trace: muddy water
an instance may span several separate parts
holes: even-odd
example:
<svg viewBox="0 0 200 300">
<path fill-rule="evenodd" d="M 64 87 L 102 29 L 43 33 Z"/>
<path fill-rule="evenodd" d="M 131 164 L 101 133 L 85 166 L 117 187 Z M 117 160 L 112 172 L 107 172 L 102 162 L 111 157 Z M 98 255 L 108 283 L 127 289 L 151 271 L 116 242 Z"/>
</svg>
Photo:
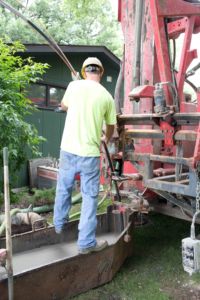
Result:
<svg viewBox="0 0 200 300">
<path fill-rule="evenodd" d="M 60 243 L 55 245 L 45 246 L 31 250 L 19 253 L 13 255 L 13 274 L 15 275 L 23 273 L 29 270 L 33 270 L 34 269 L 45 265 L 72 257 L 78 255 L 77 240 L 72 242 Z M 96 237 L 98 241 L 99 239 L 108 240 L 109 245 L 115 244 L 118 235 L 111 233 L 107 233 Z M 5 269 L 0 267 L 0 279 L 5 276 Z"/>
</svg>

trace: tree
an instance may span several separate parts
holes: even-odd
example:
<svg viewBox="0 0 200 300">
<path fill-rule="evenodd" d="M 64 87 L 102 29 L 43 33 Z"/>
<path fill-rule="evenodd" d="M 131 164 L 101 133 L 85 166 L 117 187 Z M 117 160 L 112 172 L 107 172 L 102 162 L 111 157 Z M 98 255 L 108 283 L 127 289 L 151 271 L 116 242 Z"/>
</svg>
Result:
<svg viewBox="0 0 200 300">
<path fill-rule="evenodd" d="M 24 52 L 24 46 L 18 42 L 16 42 L 12 45 L 7 45 L 0 39 L 0 143 L 1 147 L 0 156 L 1 165 L 3 161 L 2 152 L 3 147 L 8 147 L 10 162 L 9 169 L 12 177 L 15 173 L 27 159 L 27 149 L 29 149 L 33 155 L 39 155 L 39 143 L 44 139 L 38 135 L 38 133 L 35 127 L 25 122 L 25 116 L 30 113 L 34 108 L 30 101 L 25 97 L 27 85 L 31 82 L 34 82 L 40 78 L 37 77 L 44 73 L 46 68 L 48 67 L 47 64 L 36 63 L 30 58 L 23 60 L 21 57 L 17 56 L 17 52 Z M 0 176 L 0 178 L 1 187 L 2 185 Z"/>
<path fill-rule="evenodd" d="M 121 56 L 123 43 L 122 40 L 122 35 L 117 21 L 112 11 L 109 0 L 72 0 L 38 0 L 30 1 L 30 5 L 26 6 L 29 8 L 24 8 L 20 6 L 18 1 L 11 1 L 7 1 L 14 6 L 39 26 L 45 28 L 59 44 L 90 45 L 105 45 L 118 56 Z M 32 29 L 25 25 L 24 21 L 17 18 L 5 9 L 1 9 L 0 14 L 1 19 L 0 30 L 0 35 L 11 41 L 15 40 L 19 40 L 24 43 L 39 43 L 45 41 L 37 34 L 33 34 Z M 23 1 L 24 3 L 29 4 L 29 1 Z"/>
</svg>

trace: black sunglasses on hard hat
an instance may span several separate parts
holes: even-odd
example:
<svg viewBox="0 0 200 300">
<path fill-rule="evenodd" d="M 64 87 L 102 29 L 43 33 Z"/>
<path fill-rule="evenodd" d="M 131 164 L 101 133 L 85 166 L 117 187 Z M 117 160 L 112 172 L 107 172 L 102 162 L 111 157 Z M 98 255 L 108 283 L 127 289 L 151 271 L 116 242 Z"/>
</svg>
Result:
<svg viewBox="0 0 200 300">
<path fill-rule="evenodd" d="M 85 67 L 85 72 L 99 73 L 100 71 L 100 67 L 96 65 L 89 65 Z"/>
</svg>

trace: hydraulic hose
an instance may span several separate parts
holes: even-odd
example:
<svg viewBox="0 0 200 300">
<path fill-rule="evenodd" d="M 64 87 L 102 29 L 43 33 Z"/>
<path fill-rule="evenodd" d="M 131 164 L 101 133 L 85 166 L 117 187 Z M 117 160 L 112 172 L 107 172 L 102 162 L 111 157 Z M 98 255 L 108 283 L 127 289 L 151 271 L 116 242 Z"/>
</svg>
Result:
<svg viewBox="0 0 200 300">
<path fill-rule="evenodd" d="M 58 55 L 69 69 L 74 76 L 78 76 L 77 73 L 61 49 L 49 33 L 47 34 L 46 32 L 46 34 L 35 24 L 30 20 L 28 19 L 16 9 L 6 2 L 2 0 L 0 0 L 0 5 L 7 9 L 11 12 L 22 19 L 35 30 L 47 41 L 49 45 Z"/>
<path fill-rule="evenodd" d="M 53 210 L 54 205 L 53 204 L 51 205 L 46 205 L 38 207 L 35 207 L 31 209 L 30 208 L 20 209 L 16 208 L 11 210 L 10 213 L 10 215 L 11 217 L 17 214 L 18 213 L 26 213 L 30 212 L 37 213 L 37 214 L 49 212 Z M 4 233 L 5 229 L 5 219 L 4 215 L 0 215 L 0 236 Z M 78 194 L 72 197 L 72 204 L 75 204 L 81 201 L 82 197 L 81 193 L 78 193 Z"/>
<path fill-rule="evenodd" d="M 106 198 L 108 194 L 109 191 L 107 189 L 106 191 L 102 198 L 98 203 L 97 208 L 99 208 L 102 204 Z M 81 211 L 77 212 L 69 216 L 69 220 L 74 219 L 72 218 L 79 217 L 81 213 L 82 212 L 79 212 Z"/>
</svg>

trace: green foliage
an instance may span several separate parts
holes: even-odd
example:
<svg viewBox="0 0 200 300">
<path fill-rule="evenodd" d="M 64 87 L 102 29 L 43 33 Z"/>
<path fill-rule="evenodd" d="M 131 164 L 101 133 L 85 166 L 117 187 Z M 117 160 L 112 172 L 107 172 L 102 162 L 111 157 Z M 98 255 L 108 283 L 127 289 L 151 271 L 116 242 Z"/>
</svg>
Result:
<svg viewBox="0 0 200 300">
<path fill-rule="evenodd" d="M 40 206 L 45 205 L 54 204 L 55 196 L 55 187 L 48 189 L 41 189 L 43 190 L 37 189 L 33 189 L 34 193 L 30 198 L 29 196 L 29 202 L 35 206 Z"/>
<path fill-rule="evenodd" d="M 19 5 L 19 1 L 8 1 L 8 3 L 12 5 L 35 23 L 42 29 L 46 29 L 58 43 L 63 44 L 86 45 L 101 45 L 106 46 L 117 55 L 121 56 L 123 47 L 122 36 L 119 23 L 113 13 L 109 0 L 72 0 L 40 0 L 30 1 L 30 5 L 26 9 Z M 19 40 L 24 43 L 44 43 L 44 40 L 36 31 L 33 35 L 33 29 L 26 25 L 24 21 L 16 17 L 6 10 L 2 8 L 0 11 L 1 24 L 0 25 L 0 34 L 5 37 L 9 41 Z"/>
<path fill-rule="evenodd" d="M 29 124 L 24 121 L 24 117 L 34 109 L 30 101 L 25 96 L 25 89 L 29 83 L 37 80 L 39 75 L 43 74 L 48 66 L 46 64 L 36 63 L 30 58 L 23 60 L 21 57 L 17 56 L 17 52 L 24 52 L 24 46 L 17 42 L 9 46 L 5 44 L 1 39 L 0 42 L 0 142 L 1 146 L 0 157 L 0 161 L 3 162 L 2 155 L 3 155 L 2 151 L 3 147 L 8 147 L 9 153 L 9 170 L 12 177 L 21 166 L 27 158 L 27 150 L 28 148 L 33 156 L 39 156 L 39 145 L 42 140 L 45 140 L 40 136 L 38 136 L 38 132 L 34 126 Z"/>
</svg>

